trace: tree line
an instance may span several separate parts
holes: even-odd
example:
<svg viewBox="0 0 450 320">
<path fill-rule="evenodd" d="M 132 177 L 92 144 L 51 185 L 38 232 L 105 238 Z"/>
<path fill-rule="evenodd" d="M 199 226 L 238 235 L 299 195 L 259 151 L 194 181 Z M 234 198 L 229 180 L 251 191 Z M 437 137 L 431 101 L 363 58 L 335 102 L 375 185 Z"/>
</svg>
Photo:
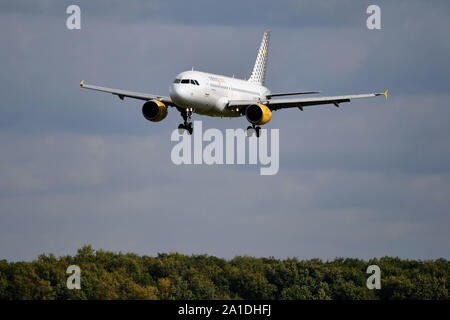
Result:
<svg viewBox="0 0 450 320">
<path fill-rule="evenodd" d="M 204 255 L 194 255 L 190 256 L 177 253 L 159 254 L 155 257 L 141 256 L 131 253 L 117 253 L 101 250 L 94 250 L 91 246 L 87 245 L 77 250 L 77 255 L 57 257 L 52 254 L 47 255 L 43 254 L 31 262 L 10 262 L 0 259 L 0 300 L 19 299 L 281 299 L 285 300 L 298 299 L 346 300 L 365 299 L 450 299 L 449 288 L 450 262 L 445 259 L 421 261 L 389 257 L 375 258 L 368 261 L 350 258 L 337 258 L 331 261 L 323 261 L 319 259 L 301 260 L 290 258 L 283 260 L 272 258 L 257 258 L 246 256 L 237 256 L 230 260 Z M 371 275 L 365 272 L 369 265 L 378 265 L 381 270 L 381 290 L 369 290 L 366 285 L 367 278 Z M 81 271 L 81 290 L 69 290 L 66 283 L 69 276 L 66 272 L 69 265 L 78 265 Z"/>
</svg>

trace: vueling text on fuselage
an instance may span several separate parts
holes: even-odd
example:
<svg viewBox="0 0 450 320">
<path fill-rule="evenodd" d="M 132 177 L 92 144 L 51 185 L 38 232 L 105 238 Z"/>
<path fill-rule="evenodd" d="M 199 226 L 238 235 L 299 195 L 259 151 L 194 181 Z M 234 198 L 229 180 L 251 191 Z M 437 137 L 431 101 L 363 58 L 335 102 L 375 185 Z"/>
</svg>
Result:
<svg viewBox="0 0 450 320">
<path fill-rule="evenodd" d="M 181 134 L 177 129 L 172 132 L 170 141 L 179 142 L 172 148 L 171 155 L 172 162 L 177 165 L 184 164 L 205 164 L 209 165 L 216 164 L 242 164 L 257 165 L 266 166 L 260 168 L 260 175 L 274 175 L 278 173 L 279 167 L 279 129 L 270 129 L 268 134 L 268 129 L 261 129 L 261 137 L 252 136 L 248 137 L 243 129 L 225 129 L 225 150 L 224 147 L 224 134 L 218 129 L 212 128 L 202 131 L 202 121 L 194 121 L 194 128 L 193 135 Z M 248 160 L 246 156 L 246 141 L 248 141 Z M 270 135 L 270 156 L 268 141 Z M 204 148 L 203 142 L 209 142 Z M 225 162 L 224 159 L 224 150 L 225 152 Z"/>
</svg>

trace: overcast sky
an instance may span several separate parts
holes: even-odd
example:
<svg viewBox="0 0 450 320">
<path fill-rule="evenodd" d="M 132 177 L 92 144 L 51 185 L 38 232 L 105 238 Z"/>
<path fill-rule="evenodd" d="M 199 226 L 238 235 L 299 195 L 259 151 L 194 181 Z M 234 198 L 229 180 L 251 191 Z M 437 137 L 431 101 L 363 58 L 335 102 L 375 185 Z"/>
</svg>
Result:
<svg viewBox="0 0 450 320">
<path fill-rule="evenodd" d="M 188 254 L 208 254 L 228 258 L 239 255 L 333 259 L 337 256 L 367 258 L 389 255 L 413 259 L 450 258 L 450 1 L 438 1 L 194 1 L 43 1 L 4 0 L 0 4 L 0 259 L 33 260 L 41 253 L 72 254 L 84 244 L 92 244 L 94 248 L 151 255 L 176 251 Z M 244 165 L 212 166 L 174 165 L 170 159 L 172 131 L 182 119 L 174 108 L 163 122 L 150 123 L 141 116 L 142 102 L 79 89 L 79 81 L 118 88 L 167 95 L 169 85 L 177 74 L 189 68 L 248 79 L 264 31 L 272 30 L 266 85 L 274 92 L 320 90 L 324 94 L 352 94 L 390 90 L 390 98 L 363 99 L 336 107 L 330 106 L 276 111 L 266 128 L 280 128 L 280 170 L 276 176 L 259 176 L 259 166 Z M 218 119 L 194 115 L 194 120 L 203 120 L 203 128 L 246 128 L 246 118 Z M 366 29 L 366 9 L 371 3 L 381 6 L 382 31 Z M 74 3 L 81 7 L 82 30 L 66 29 L 66 7 Z"/>
</svg>

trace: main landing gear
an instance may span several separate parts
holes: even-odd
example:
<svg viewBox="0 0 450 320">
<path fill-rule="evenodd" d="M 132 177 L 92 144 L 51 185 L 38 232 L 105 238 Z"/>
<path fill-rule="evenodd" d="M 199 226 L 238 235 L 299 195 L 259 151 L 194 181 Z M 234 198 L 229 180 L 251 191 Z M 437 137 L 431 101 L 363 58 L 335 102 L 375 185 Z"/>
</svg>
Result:
<svg viewBox="0 0 450 320">
<path fill-rule="evenodd" d="M 192 108 L 186 108 L 188 109 L 184 109 L 180 110 L 181 116 L 183 117 L 184 123 L 180 124 L 178 127 L 179 134 L 183 134 L 183 130 L 185 130 L 190 134 L 188 135 L 192 135 L 193 131 L 193 124 L 191 120 L 191 118 L 193 110 Z"/>
<path fill-rule="evenodd" d="M 258 137 L 259 139 L 260 135 L 261 127 L 253 125 L 252 126 L 248 126 L 247 129 L 247 136 L 249 137 L 253 136 L 254 133 L 256 133 L 256 137 Z"/>
</svg>

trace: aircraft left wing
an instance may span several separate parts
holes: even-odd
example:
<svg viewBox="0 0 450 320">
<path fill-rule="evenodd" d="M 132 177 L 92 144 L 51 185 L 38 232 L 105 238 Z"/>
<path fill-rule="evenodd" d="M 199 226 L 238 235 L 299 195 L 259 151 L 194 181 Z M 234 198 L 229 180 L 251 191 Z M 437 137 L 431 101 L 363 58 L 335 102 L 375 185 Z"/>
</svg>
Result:
<svg viewBox="0 0 450 320">
<path fill-rule="evenodd" d="M 285 108 L 297 107 L 301 110 L 303 110 L 303 107 L 320 105 L 329 104 L 334 104 L 337 108 L 341 102 L 349 102 L 353 99 L 368 98 L 384 95 L 387 100 L 388 89 L 383 93 L 374 93 L 353 95 L 335 96 L 322 97 L 302 98 L 284 98 L 278 99 L 256 100 L 233 100 L 229 101 L 228 106 L 229 108 L 240 107 L 246 107 L 249 105 L 259 103 L 266 105 L 269 109 L 273 110 L 277 110 Z"/>
<path fill-rule="evenodd" d="M 122 101 L 126 97 L 131 98 L 148 101 L 149 100 L 156 100 L 160 101 L 169 105 L 175 106 L 170 97 L 144 93 L 129 91 L 98 86 L 85 84 L 84 79 L 80 84 L 81 88 L 94 90 L 104 92 L 110 93 L 118 96 Z"/>
</svg>

